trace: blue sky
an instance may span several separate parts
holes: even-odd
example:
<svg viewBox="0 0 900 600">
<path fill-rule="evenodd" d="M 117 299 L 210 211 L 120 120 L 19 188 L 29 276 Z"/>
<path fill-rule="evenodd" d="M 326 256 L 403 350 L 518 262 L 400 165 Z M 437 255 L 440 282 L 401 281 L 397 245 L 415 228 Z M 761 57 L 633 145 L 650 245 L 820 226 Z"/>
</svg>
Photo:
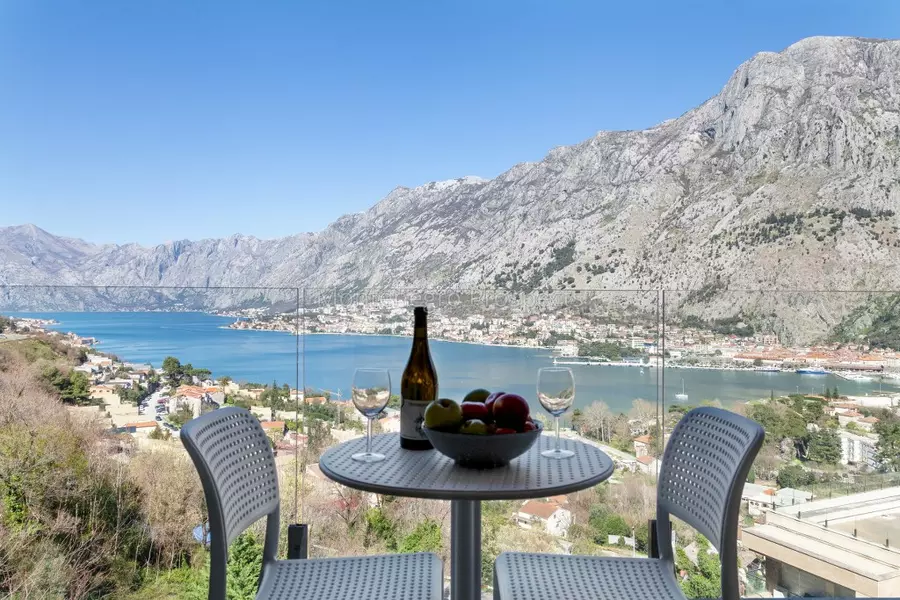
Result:
<svg viewBox="0 0 900 600">
<path fill-rule="evenodd" d="M 0 14 L 0 226 L 32 222 L 54 233 L 100 242 L 160 243 L 166 240 L 225 236 L 237 232 L 267 238 L 321 229 L 341 214 L 365 210 L 394 188 L 466 175 L 496 176 L 517 162 L 539 160 L 551 147 L 579 142 L 600 130 L 642 128 L 683 113 L 717 92 L 736 67 L 759 50 L 777 51 L 810 34 L 900 38 L 900 1 L 796 0 L 685 2 L 468 1 L 362 2 L 123 0 L 62 1 L 2 0 Z"/>
</svg>

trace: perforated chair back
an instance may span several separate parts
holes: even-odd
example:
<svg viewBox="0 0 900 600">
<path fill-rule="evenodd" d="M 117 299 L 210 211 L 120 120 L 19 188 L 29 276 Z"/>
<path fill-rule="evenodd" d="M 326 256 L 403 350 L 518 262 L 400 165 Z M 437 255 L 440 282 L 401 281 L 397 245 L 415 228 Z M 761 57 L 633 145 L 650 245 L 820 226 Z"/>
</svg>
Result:
<svg viewBox="0 0 900 600">
<path fill-rule="evenodd" d="M 234 539 L 262 517 L 268 517 L 264 562 L 274 559 L 277 547 L 279 511 L 279 493 L 274 457 L 269 440 L 256 417 L 246 410 L 235 407 L 225 407 L 208 413 L 187 423 L 181 430 L 181 439 L 200 475 L 209 514 L 211 563 L 209 600 L 225 599 L 225 573 L 227 561 L 227 549 Z"/>
<path fill-rule="evenodd" d="M 669 521 L 670 514 L 681 519 L 707 538 L 719 552 L 722 563 L 722 591 L 724 599 L 739 598 L 737 570 L 737 532 L 741 495 L 749 469 L 764 440 L 764 430 L 756 422 L 729 411 L 710 407 L 700 407 L 687 412 L 674 429 L 665 449 L 657 489 L 658 531 L 660 558 L 673 562 Z"/>
</svg>

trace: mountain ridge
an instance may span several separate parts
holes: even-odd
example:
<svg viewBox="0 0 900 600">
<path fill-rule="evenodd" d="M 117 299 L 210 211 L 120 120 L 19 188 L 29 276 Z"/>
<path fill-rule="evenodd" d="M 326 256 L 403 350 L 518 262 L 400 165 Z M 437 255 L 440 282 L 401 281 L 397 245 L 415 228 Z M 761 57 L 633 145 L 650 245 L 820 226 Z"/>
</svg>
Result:
<svg viewBox="0 0 900 600">
<path fill-rule="evenodd" d="M 105 245 L 96 251 L 38 236 L 46 251 L 0 228 L 0 283 L 177 286 L 282 285 L 350 292 L 403 288 L 499 289 L 514 294 L 585 289 L 687 289 L 675 304 L 680 310 L 715 317 L 786 310 L 791 332 L 822 331 L 839 319 L 832 304 L 810 316 L 770 297 L 737 302 L 727 289 L 880 289 L 900 276 L 900 238 L 896 214 L 900 209 L 900 40 L 816 37 L 802 40 L 779 52 L 760 52 L 736 68 L 719 93 L 679 116 L 643 130 L 601 131 L 577 144 L 552 148 L 541 161 L 518 163 L 491 180 L 469 177 L 396 188 L 365 212 L 341 216 L 322 231 L 264 240 L 242 235 L 145 247 Z"/>
</svg>

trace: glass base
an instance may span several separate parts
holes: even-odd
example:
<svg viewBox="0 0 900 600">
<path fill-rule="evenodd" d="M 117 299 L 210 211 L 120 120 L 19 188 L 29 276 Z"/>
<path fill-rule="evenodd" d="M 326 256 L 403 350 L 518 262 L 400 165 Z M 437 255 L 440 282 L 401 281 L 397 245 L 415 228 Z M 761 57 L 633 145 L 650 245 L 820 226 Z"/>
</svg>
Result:
<svg viewBox="0 0 900 600">
<path fill-rule="evenodd" d="M 560 449 L 558 450 L 546 450 L 540 453 L 541 455 L 548 458 L 557 459 L 562 459 L 569 458 L 574 456 L 574 452 L 570 450 Z"/>
<path fill-rule="evenodd" d="M 360 462 L 371 463 L 377 462 L 381 461 L 385 459 L 384 455 L 379 453 L 365 452 L 361 452 L 352 455 L 352 459 Z"/>
</svg>

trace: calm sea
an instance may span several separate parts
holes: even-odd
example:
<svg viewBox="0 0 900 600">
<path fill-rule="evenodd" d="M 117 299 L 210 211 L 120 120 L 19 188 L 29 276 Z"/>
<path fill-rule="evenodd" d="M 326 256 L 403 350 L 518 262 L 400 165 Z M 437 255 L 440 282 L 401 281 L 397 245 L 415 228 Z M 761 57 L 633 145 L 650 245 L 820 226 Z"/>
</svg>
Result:
<svg viewBox="0 0 900 600">
<path fill-rule="evenodd" d="M 389 368 L 395 394 L 410 347 L 410 339 L 396 337 L 343 335 L 310 335 L 300 339 L 287 333 L 225 329 L 232 319 L 200 313 L 63 313 L 21 313 L 17 314 L 58 320 L 57 329 L 100 339 L 98 349 L 118 355 L 122 360 L 159 366 L 167 355 L 212 370 L 215 376 L 230 376 L 237 381 L 288 383 L 294 386 L 326 389 L 347 399 L 355 367 Z M 468 391 L 477 387 L 520 393 L 534 404 L 537 368 L 553 364 L 548 350 L 484 346 L 461 343 L 432 341 L 431 348 L 438 373 L 441 396 L 460 398 Z M 664 393 L 667 405 L 683 387 L 691 403 L 716 399 L 726 405 L 740 401 L 799 391 L 821 393 L 824 387 L 838 386 L 842 393 L 862 395 L 879 389 L 879 383 L 856 383 L 829 376 L 805 376 L 792 373 L 765 373 L 733 371 L 666 369 Z M 602 399 L 615 411 L 626 411 L 636 397 L 657 402 L 659 369 L 601 366 L 572 366 L 576 380 L 576 407 Z"/>
</svg>

